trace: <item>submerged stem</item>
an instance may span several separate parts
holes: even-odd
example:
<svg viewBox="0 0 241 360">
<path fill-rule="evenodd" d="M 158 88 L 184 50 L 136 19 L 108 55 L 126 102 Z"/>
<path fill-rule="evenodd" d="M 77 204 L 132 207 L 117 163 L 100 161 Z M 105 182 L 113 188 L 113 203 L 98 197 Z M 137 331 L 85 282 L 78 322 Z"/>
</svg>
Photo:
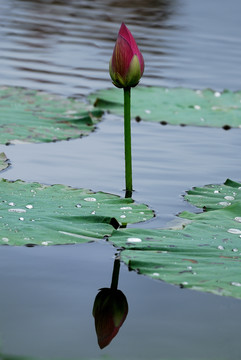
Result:
<svg viewBox="0 0 241 360">
<path fill-rule="evenodd" d="M 131 197 L 132 195 L 132 165 L 131 144 L 131 111 L 130 107 L 131 101 L 131 89 L 132 88 L 128 87 L 124 89 L 124 126 L 125 158 L 125 170 L 126 192 L 126 197 Z"/>
</svg>

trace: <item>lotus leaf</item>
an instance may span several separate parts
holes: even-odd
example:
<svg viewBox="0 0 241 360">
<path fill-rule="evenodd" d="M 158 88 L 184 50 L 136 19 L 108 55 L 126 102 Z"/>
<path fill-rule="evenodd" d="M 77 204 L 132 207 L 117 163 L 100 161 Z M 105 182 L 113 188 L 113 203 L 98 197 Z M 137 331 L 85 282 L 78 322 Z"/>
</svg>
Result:
<svg viewBox="0 0 241 360">
<path fill-rule="evenodd" d="M 236 202 L 231 205 L 222 207 L 218 209 L 201 213 L 195 214 L 188 212 L 184 212 L 179 215 L 181 218 L 188 219 L 189 222 L 180 229 L 156 229 L 152 230 L 134 229 L 129 229 L 114 231 L 110 239 L 117 247 L 123 249 L 121 253 L 121 259 L 132 269 L 156 279 L 163 280 L 170 283 L 196 290 L 210 292 L 216 294 L 236 297 L 241 299 L 241 280 L 240 276 L 241 254 L 241 202 L 236 195 Z M 240 184 L 228 180 L 225 184 L 234 184 L 235 192 L 240 195 L 241 191 Z M 204 198 L 202 204 L 205 204 Z"/>
<path fill-rule="evenodd" d="M 95 193 L 89 190 L 72 188 L 62 185 L 58 185 L 48 186 L 37 183 L 27 183 L 20 180 L 13 182 L 2 179 L 0 182 L 0 226 L 1 232 L 0 239 L 0 243 L 11 245 L 30 245 L 34 244 L 45 245 L 88 242 L 96 239 L 100 239 L 111 234 L 114 228 L 152 218 L 154 214 L 146 205 L 137 204 L 131 199 L 121 198 L 118 196 L 100 192 Z"/>
<path fill-rule="evenodd" d="M 241 184 L 237 182 L 227 179 L 225 183 L 221 185 L 208 185 L 204 187 L 196 187 L 188 191 L 184 198 L 194 205 L 198 207 L 203 207 L 207 210 L 211 210 L 218 209 L 225 207 L 238 202 L 239 204 L 241 201 Z"/>
<path fill-rule="evenodd" d="M 1 152 L 3 153 L 0 153 L 0 171 L 4 170 L 5 169 L 9 166 L 8 160 L 5 154 L 6 153 Z"/>
<path fill-rule="evenodd" d="M 94 109 L 82 102 L 74 99 L 68 99 L 39 91 L 22 88 L 6 87 L 1 86 L 0 89 L 0 126 L 1 130 L 0 135 L 0 144 L 28 142 L 47 142 L 61 140 L 66 140 L 72 138 L 77 138 L 81 136 L 86 135 L 93 131 L 98 120 L 102 114 L 102 110 Z"/>
<path fill-rule="evenodd" d="M 180 88 L 144 87 L 140 86 L 132 90 L 132 117 L 139 121 L 141 119 L 145 121 L 157 122 L 162 124 L 204 126 L 229 128 L 241 126 L 241 91 L 237 92 L 233 92 L 228 90 L 223 91 L 222 93 L 208 89 L 202 90 L 196 90 Z M 100 109 L 107 110 L 113 113 L 123 116 L 123 93 L 118 89 L 112 88 L 105 90 L 101 90 L 89 96 L 89 100 L 93 103 Z"/>
</svg>

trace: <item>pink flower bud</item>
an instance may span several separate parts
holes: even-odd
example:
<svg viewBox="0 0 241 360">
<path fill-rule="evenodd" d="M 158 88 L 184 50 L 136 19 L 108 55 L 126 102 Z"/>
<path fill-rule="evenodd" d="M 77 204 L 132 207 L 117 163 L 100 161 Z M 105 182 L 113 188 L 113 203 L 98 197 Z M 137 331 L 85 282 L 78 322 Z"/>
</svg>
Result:
<svg viewBox="0 0 241 360">
<path fill-rule="evenodd" d="M 95 319 L 95 327 L 98 340 L 99 347 L 102 349 L 108 345 L 117 334 L 121 326 L 125 320 L 128 312 L 128 304 L 125 296 L 122 291 L 116 289 L 106 288 L 101 288 L 95 299 L 93 310 L 93 315 Z"/>
<path fill-rule="evenodd" d="M 120 88 L 131 87 L 135 87 L 139 82 L 143 74 L 144 70 L 144 60 L 142 55 L 138 48 L 134 38 L 124 23 L 122 23 L 118 35 L 111 60 L 110 59 L 109 69 L 110 75 L 114 85 Z"/>
</svg>

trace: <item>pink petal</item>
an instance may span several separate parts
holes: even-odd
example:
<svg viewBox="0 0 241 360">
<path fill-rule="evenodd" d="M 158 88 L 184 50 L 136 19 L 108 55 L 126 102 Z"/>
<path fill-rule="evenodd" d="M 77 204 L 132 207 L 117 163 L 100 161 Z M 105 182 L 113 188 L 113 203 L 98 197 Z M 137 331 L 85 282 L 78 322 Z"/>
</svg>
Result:
<svg viewBox="0 0 241 360">
<path fill-rule="evenodd" d="M 135 40 L 133 36 L 129 30 L 123 22 L 120 29 L 118 35 L 122 36 L 129 44 L 132 49 L 135 55 L 137 52 L 139 52 L 139 50 Z"/>
<path fill-rule="evenodd" d="M 113 53 L 112 62 L 112 66 L 113 72 L 118 73 L 123 77 L 125 77 L 128 71 L 130 63 L 134 55 L 129 43 L 126 39 L 119 35 L 118 36 Z"/>
<path fill-rule="evenodd" d="M 133 36 L 129 30 L 123 22 L 120 28 L 118 36 L 120 36 L 124 38 L 129 44 L 132 50 L 133 54 L 133 55 L 137 55 L 139 60 L 141 69 L 141 73 L 143 74 L 144 70 L 144 60 L 142 55 L 139 49 Z"/>
</svg>

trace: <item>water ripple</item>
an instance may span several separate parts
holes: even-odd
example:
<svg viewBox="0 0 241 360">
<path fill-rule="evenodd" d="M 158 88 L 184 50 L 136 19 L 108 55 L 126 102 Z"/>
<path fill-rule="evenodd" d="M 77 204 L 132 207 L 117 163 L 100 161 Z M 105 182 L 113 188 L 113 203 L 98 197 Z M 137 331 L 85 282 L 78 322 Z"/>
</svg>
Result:
<svg viewBox="0 0 241 360">
<path fill-rule="evenodd" d="M 65 1 L 35 0 L 27 1 L 16 0 L 9 2 L 0 0 L 1 67 L 0 84 L 27 86 L 68 95 L 78 94 L 85 95 L 97 89 L 111 86 L 108 71 L 108 65 L 120 23 L 124 20 L 132 31 L 144 55 L 146 66 L 142 84 L 158 86 L 189 86 L 195 88 L 211 87 L 218 90 L 225 88 L 236 90 L 240 88 L 238 76 L 240 65 L 241 48 L 240 33 L 241 27 L 238 15 L 241 10 L 241 2 L 232 0 L 232 7 L 228 7 L 224 0 L 220 0 L 218 8 L 207 0 L 195 5 L 191 0 L 173 0 L 168 1 L 162 0 L 116 1 L 112 0 L 80 1 L 75 0 Z"/>
</svg>

